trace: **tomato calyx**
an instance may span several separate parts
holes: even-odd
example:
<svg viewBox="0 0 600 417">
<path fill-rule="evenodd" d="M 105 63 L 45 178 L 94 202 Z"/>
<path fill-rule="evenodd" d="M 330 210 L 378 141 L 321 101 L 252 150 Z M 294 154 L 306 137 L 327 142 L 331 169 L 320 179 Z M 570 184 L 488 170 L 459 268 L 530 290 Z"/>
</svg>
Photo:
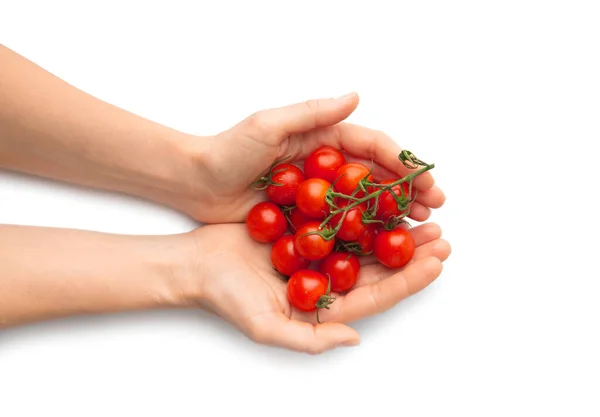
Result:
<svg viewBox="0 0 600 417">
<path fill-rule="evenodd" d="M 407 212 L 402 214 L 398 216 L 390 216 L 386 222 L 384 223 L 384 227 L 383 227 L 385 231 L 391 231 L 397 228 L 398 226 L 403 225 L 407 225 L 408 227 L 412 227 L 412 226 L 406 219 L 410 211 Z"/>
<path fill-rule="evenodd" d="M 339 231 L 340 225 L 339 225 L 332 229 L 329 225 L 325 224 L 325 225 L 321 224 L 320 229 L 322 230 L 317 230 L 305 233 L 299 237 L 302 237 L 310 235 L 318 235 L 326 241 L 330 241 L 330 240 L 334 239 L 338 231 Z"/>
<path fill-rule="evenodd" d="M 381 224 L 385 223 L 381 220 L 376 218 L 376 214 L 377 212 L 379 195 L 375 197 L 375 201 L 374 205 L 370 207 L 362 213 L 362 222 L 367 225 L 377 223 Z"/>
<path fill-rule="evenodd" d="M 346 252 L 350 254 L 354 253 L 358 255 L 362 254 L 363 249 L 361 245 L 357 242 L 346 242 L 341 240 L 337 240 L 334 249 L 334 251 L 342 252 Z"/>
<path fill-rule="evenodd" d="M 323 295 L 321 295 L 315 304 L 316 310 L 316 318 L 318 323 L 321 324 L 319 316 L 319 310 L 322 308 L 329 310 L 331 304 L 335 301 L 336 297 L 330 295 L 331 289 L 331 277 L 327 273 L 328 283 L 326 293 Z"/>
<path fill-rule="evenodd" d="M 362 200 L 354 195 L 360 190 L 356 190 L 350 195 L 349 195 L 336 191 L 334 187 L 337 182 L 346 174 L 342 174 L 342 175 L 335 179 L 331 184 L 326 194 L 325 200 L 329 206 L 331 211 L 335 210 L 339 210 L 340 208 L 335 202 L 336 198 L 341 198 L 347 200 L 351 200 L 354 202 Z"/>
<path fill-rule="evenodd" d="M 358 185 L 357 190 L 354 191 L 353 195 L 361 191 L 366 195 L 370 194 L 369 193 L 369 188 L 373 181 L 369 181 L 369 177 L 372 177 L 373 169 L 373 161 L 371 161 L 371 167 L 369 170 L 367 175 L 366 175 L 359 181 Z"/>
<path fill-rule="evenodd" d="M 278 169 L 274 171 L 273 168 L 277 165 L 290 158 L 290 155 L 280 159 L 273 162 L 267 170 L 255 181 L 250 184 L 251 188 L 258 191 L 264 190 L 270 186 L 283 186 L 283 184 L 272 181 L 272 177 L 276 174 L 284 171 L 289 168 Z"/>
</svg>

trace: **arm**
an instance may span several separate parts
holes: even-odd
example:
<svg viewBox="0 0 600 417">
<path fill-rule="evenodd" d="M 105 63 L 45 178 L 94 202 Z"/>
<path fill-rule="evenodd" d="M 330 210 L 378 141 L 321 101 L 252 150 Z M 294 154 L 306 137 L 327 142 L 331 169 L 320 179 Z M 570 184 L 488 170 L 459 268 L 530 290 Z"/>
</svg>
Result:
<svg viewBox="0 0 600 417">
<path fill-rule="evenodd" d="M 127 310 L 179 306 L 185 303 L 185 296 L 192 293 L 192 286 L 186 288 L 181 277 L 185 276 L 190 238 L 186 235 L 162 236 L 123 236 L 84 231 L 34 227 L 0 226 L 0 329 L 29 322 L 79 314 L 103 313 Z"/>
<path fill-rule="evenodd" d="M 94 187 L 120 191 L 174 206 L 176 197 L 184 192 L 186 181 L 192 170 L 191 163 L 183 148 L 186 135 L 135 115 L 99 100 L 73 87 L 7 48 L 0 45 L 0 167 Z"/>
</svg>

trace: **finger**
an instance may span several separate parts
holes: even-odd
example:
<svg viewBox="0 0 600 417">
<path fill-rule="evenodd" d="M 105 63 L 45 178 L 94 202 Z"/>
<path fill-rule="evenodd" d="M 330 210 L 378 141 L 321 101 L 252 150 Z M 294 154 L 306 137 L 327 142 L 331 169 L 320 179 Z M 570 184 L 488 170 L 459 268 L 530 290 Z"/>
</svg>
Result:
<svg viewBox="0 0 600 417">
<path fill-rule="evenodd" d="M 404 166 L 397 157 L 403 149 L 384 133 L 364 127 L 347 123 L 336 124 L 338 146 L 350 154 L 364 158 L 368 160 L 373 160 L 401 178 L 415 171 Z M 413 182 L 414 187 L 420 190 L 425 190 L 430 189 L 435 184 L 432 176 L 428 171 L 415 178 Z"/>
<path fill-rule="evenodd" d="M 242 129 L 245 135 L 257 141 L 270 145 L 277 145 L 285 138 L 293 134 L 306 132 L 315 129 L 334 125 L 345 119 L 356 109 L 359 99 L 355 92 L 335 99 L 327 99 L 311 100 L 284 107 L 265 110 L 256 113 L 249 117 L 237 126 L 236 129 Z"/>
<path fill-rule="evenodd" d="M 360 344 L 360 336 L 355 330 L 345 324 L 335 323 L 311 324 L 306 322 L 290 319 L 281 313 L 268 319 L 264 319 L 256 324 L 256 328 L 251 337 L 254 340 L 260 343 L 282 347 L 311 354 L 318 354 L 339 346 L 354 346 Z"/>
<path fill-rule="evenodd" d="M 416 221 L 422 222 L 427 220 L 431 214 L 431 209 L 415 201 L 411 204 L 410 209 L 410 213 L 408 217 Z"/>
<path fill-rule="evenodd" d="M 349 323 L 385 311 L 389 309 L 405 298 L 420 291 L 436 279 L 442 271 L 442 262 L 434 257 L 427 257 L 413 263 L 386 279 L 381 280 L 373 284 L 360 287 L 350 291 L 347 295 L 339 297 L 331 306 L 331 310 L 322 313 L 323 320 Z"/>
<path fill-rule="evenodd" d="M 434 185 L 431 189 L 418 192 L 416 199 L 416 201 L 427 207 L 434 208 L 440 208 L 444 203 L 446 198 L 444 194 L 440 188 Z"/>
<path fill-rule="evenodd" d="M 415 253 L 411 261 L 413 263 L 422 259 L 429 257 L 434 257 L 438 259 L 443 262 L 448 258 L 451 253 L 451 247 L 448 241 L 441 239 L 437 239 L 421 246 L 415 250 Z"/>
</svg>

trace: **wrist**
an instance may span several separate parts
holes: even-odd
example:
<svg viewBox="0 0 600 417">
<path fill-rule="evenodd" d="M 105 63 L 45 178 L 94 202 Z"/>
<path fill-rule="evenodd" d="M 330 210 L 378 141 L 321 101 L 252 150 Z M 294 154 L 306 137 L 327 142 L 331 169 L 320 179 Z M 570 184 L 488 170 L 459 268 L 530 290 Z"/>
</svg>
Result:
<svg viewBox="0 0 600 417">
<path fill-rule="evenodd" d="M 146 140 L 144 144 L 135 155 L 130 155 L 128 164 L 123 182 L 125 188 L 124 192 L 171 206 L 176 206 L 179 199 L 188 192 L 195 173 L 194 161 L 190 154 L 189 150 L 193 137 L 189 135 L 170 129 L 160 130 Z"/>
<path fill-rule="evenodd" d="M 200 262 L 201 243 L 200 229 L 188 233 L 169 236 L 160 236 L 161 244 L 156 246 L 153 258 L 161 277 L 163 295 L 160 296 L 163 305 L 167 307 L 201 307 L 205 301 L 205 295 L 203 289 L 203 280 L 204 270 Z"/>
<path fill-rule="evenodd" d="M 207 149 L 210 142 L 208 137 L 195 136 L 176 131 L 172 131 L 164 136 L 161 146 L 157 148 L 154 156 L 151 160 L 156 161 L 156 165 L 147 164 L 147 169 L 144 175 L 141 190 L 138 196 L 161 203 L 187 214 L 193 218 L 202 221 L 203 207 L 211 205 L 205 201 L 207 197 L 205 188 L 207 181 Z"/>
</svg>

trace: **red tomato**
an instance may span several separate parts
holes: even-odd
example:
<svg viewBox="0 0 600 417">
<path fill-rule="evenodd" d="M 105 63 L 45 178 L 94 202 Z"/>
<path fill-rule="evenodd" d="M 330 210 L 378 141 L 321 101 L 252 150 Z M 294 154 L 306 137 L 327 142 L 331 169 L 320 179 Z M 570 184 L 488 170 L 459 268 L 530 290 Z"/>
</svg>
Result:
<svg viewBox="0 0 600 417">
<path fill-rule="evenodd" d="M 277 271 L 285 275 L 289 276 L 300 270 L 308 268 L 310 261 L 300 256 L 294 246 L 294 235 L 285 235 L 275 242 L 271 251 L 271 260 L 273 265 Z"/>
<path fill-rule="evenodd" d="M 401 212 L 398 208 L 398 204 L 390 191 L 384 191 L 379 197 L 378 208 L 377 206 L 376 216 L 379 220 L 386 221 L 392 216 L 397 216 L 401 214 Z M 401 196 L 401 185 L 404 190 L 404 194 L 406 198 L 409 198 L 408 194 L 409 190 L 409 186 L 407 182 L 392 187 L 391 191 L 396 195 Z M 387 179 L 389 180 L 382 181 L 381 184 L 390 184 L 396 181 L 396 179 Z"/>
<path fill-rule="evenodd" d="M 327 256 L 332 250 L 334 246 L 334 239 L 326 240 L 321 236 L 317 234 L 308 234 L 306 233 L 317 231 L 324 231 L 320 227 L 320 223 L 317 221 L 311 221 L 301 226 L 295 234 L 295 247 L 299 254 L 305 258 L 311 260 L 320 260 Z M 329 227 L 325 225 L 325 232 L 330 231 Z"/>
<path fill-rule="evenodd" d="M 296 206 L 289 212 L 290 230 L 293 234 L 304 224 L 313 220 L 303 214 Z"/>
<path fill-rule="evenodd" d="M 335 190 L 346 195 L 351 195 L 358 187 L 360 181 L 366 177 L 368 181 L 373 181 L 372 175 L 369 174 L 369 168 L 360 163 L 350 163 L 344 165 L 339 168 L 336 174 L 337 181 L 334 185 Z M 359 198 L 365 195 L 364 191 L 360 190 L 354 195 Z"/>
<path fill-rule="evenodd" d="M 324 259 L 322 261 L 320 265 L 320 272 L 331 280 L 331 291 L 338 292 L 345 292 L 351 289 L 356 284 L 360 268 L 360 265 L 356 255 L 342 252 L 333 252 Z"/>
<path fill-rule="evenodd" d="M 348 210 L 340 228 L 336 236 L 340 239 L 347 241 L 354 241 L 358 239 L 360 235 L 364 233 L 367 227 L 362 221 L 363 212 L 367 210 L 366 203 L 362 203 Z M 339 213 L 332 218 L 331 223 L 333 227 L 336 227 L 343 217 L 343 213 Z M 352 203 L 351 200 L 338 199 L 336 203 L 339 208 L 343 208 Z"/>
<path fill-rule="evenodd" d="M 304 180 L 304 175 L 300 169 L 292 164 L 283 163 L 277 165 L 272 169 L 271 184 L 266 188 L 266 192 L 270 200 L 279 205 L 291 205 L 295 204 L 297 191 L 299 186 Z"/>
<path fill-rule="evenodd" d="M 375 238 L 377 234 L 378 228 L 376 224 L 368 224 L 364 232 L 360 235 L 356 241 L 361 247 L 362 249 L 359 254 L 364 255 L 371 253 L 373 249 Z"/>
<path fill-rule="evenodd" d="M 300 270 L 292 275 L 289 280 L 287 286 L 287 292 L 288 298 L 292 306 L 302 311 L 308 312 L 317 310 L 316 305 L 322 295 L 326 295 L 328 284 L 327 278 L 318 272 L 310 270 Z"/>
<path fill-rule="evenodd" d="M 374 253 L 378 260 L 384 265 L 389 268 L 399 268 L 406 265 L 413 257 L 415 249 L 415 244 L 412 236 L 405 228 L 398 228 L 391 231 L 387 231 L 383 230 L 378 233 L 375 239 L 374 246 Z"/>
<path fill-rule="evenodd" d="M 329 212 L 329 206 L 326 201 L 326 194 L 331 185 L 329 182 L 319 178 L 312 178 L 301 183 L 298 190 L 296 198 L 296 203 L 297 207 L 305 216 L 316 219 L 324 219 Z"/>
<path fill-rule="evenodd" d="M 310 154 L 306 159 L 304 165 L 304 171 L 307 178 L 321 178 L 331 183 L 335 180 L 337 170 L 346 163 L 345 157 L 343 155 L 340 151 L 331 147 L 325 146 L 317 149 Z"/>
<path fill-rule="evenodd" d="M 255 205 L 250 211 L 246 219 L 246 226 L 251 237 L 262 243 L 273 242 L 281 237 L 285 232 L 287 227 L 287 223 L 284 215 L 277 205 L 270 202 L 262 202 Z"/>
</svg>

